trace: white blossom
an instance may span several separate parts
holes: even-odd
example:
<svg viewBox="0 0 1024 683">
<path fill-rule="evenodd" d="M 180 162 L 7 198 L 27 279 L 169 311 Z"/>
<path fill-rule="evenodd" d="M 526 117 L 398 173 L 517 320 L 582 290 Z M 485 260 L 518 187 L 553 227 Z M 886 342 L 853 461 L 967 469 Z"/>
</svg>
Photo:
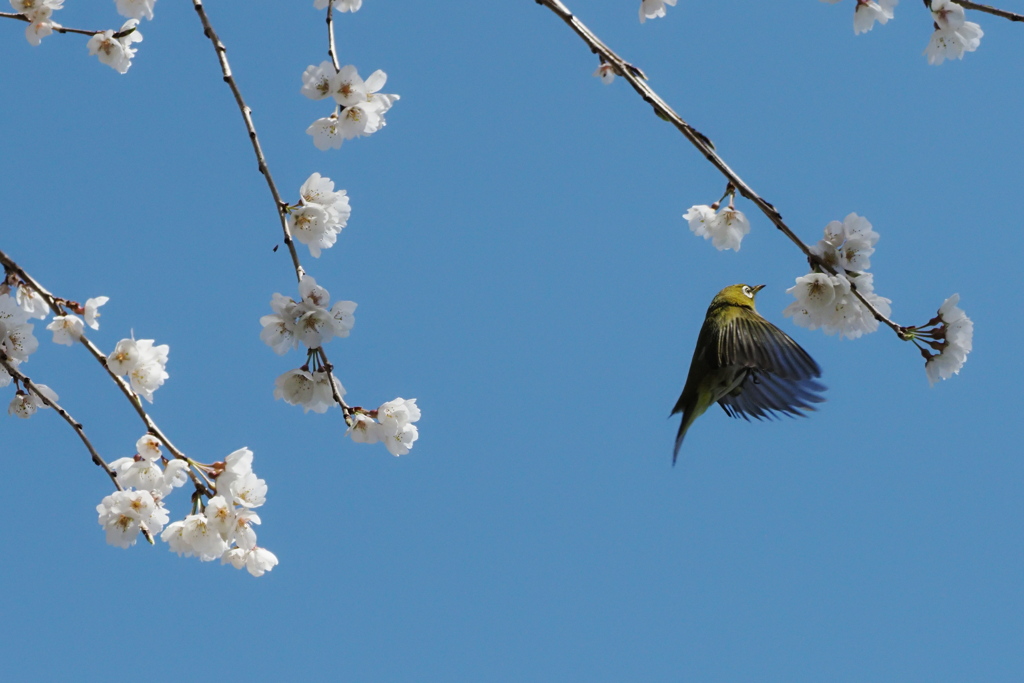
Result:
<svg viewBox="0 0 1024 683">
<path fill-rule="evenodd" d="M 957 29 L 939 29 L 934 32 L 924 52 L 928 59 L 930 65 L 941 65 L 946 59 L 962 59 L 965 53 L 975 51 L 980 45 L 980 41 L 984 34 L 980 26 L 973 22 L 966 22 Z"/>
<path fill-rule="evenodd" d="M 230 563 L 237 569 L 246 568 L 253 577 L 262 576 L 265 572 L 270 571 L 278 564 L 278 559 L 272 552 L 260 547 L 255 547 L 250 550 L 235 548 L 225 553 L 222 559 L 222 564 Z"/>
<path fill-rule="evenodd" d="M 218 532 L 211 526 L 207 517 L 201 513 L 189 515 L 183 520 L 170 524 L 160 537 L 168 543 L 171 550 L 181 556 L 196 556 L 202 561 L 210 561 L 220 558 L 228 548 L 228 544 Z"/>
<path fill-rule="evenodd" d="M 959 295 L 955 293 L 945 301 L 939 309 L 938 316 L 941 320 L 944 342 L 939 353 L 928 358 L 925 368 L 930 384 L 934 385 L 939 379 L 948 379 L 959 372 L 973 348 L 973 321 L 958 307 Z"/>
<path fill-rule="evenodd" d="M 8 294 L 0 294 L 0 349 L 10 358 L 20 362 L 27 361 L 29 356 L 38 349 L 38 341 L 33 335 L 34 326 L 27 322 L 29 315 L 20 307 L 15 299 Z"/>
<path fill-rule="evenodd" d="M 229 494 L 230 488 L 234 483 L 252 472 L 253 452 L 249 449 L 243 447 L 226 456 L 224 462 L 224 469 L 216 479 L 215 488 L 218 494 L 225 495 Z"/>
<path fill-rule="evenodd" d="M 315 147 L 323 151 L 340 148 L 345 138 L 342 131 L 341 123 L 337 117 L 333 114 L 329 117 L 321 118 L 315 121 L 307 128 L 306 133 L 312 136 Z"/>
<path fill-rule="evenodd" d="M 53 332 L 53 342 L 59 344 L 71 346 L 80 339 L 84 328 L 83 320 L 74 315 L 67 315 L 63 316 L 55 316 L 50 324 L 45 328 Z"/>
<path fill-rule="evenodd" d="M 27 286 L 23 285 L 18 288 L 15 298 L 19 307 L 26 313 L 29 318 L 45 319 L 50 314 L 50 308 L 45 298 L 34 289 Z"/>
<path fill-rule="evenodd" d="M 99 516 L 98 522 L 106 530 L 107 543 L 123 548 L 127 548 L 135 544 L 139 532 L 143 527 L 153 534 L 159 533 L 169 519 L 167 511 L 152 495 L 149 491 L 118 491 L 105 497 L 96 509 Z"/>
<path fill-rule="evenodd" d="M 334 0 L 334 7 L 341 12 L 353 12 L 357 11 L 361 8 L 363 0 Z M 315 8 L 320 10 L 324 9 L 328 6 L 329 0 L 315 0 L 314 5 Z"/>
<path fill-rule="evenodd" d="M 122 16 L 139 20 L 144 17 L 150 20 L 154 18 L 153 10 L 156 0 L 115 0 L 117 8 L 117 12 Z"/>
<path fill-rule="evenodd" d="M 328 248 L 335 243 L 337 232 L 332 230 L 328 212 L 321 206 L 314 204 L 301 205 L 290 210 L 288 214 L 288 222 L 291 232 L 298 241 L 308 246 L 312 257 L 319 258 L 322 248 Z"/>
<path fill-rule="evenodd" d="M 416 404 L 416 399 L 409 399 L 397 398 L 381 405 L 378 409 L 378 416 L 380 435 L 390 453 L 396 456 L 407 454 L 418 437 L 418 428 L 412 424 L 420 419 L 422 413 Z"/>
<path fill-rule="evenodd" d="M 750 230 L 750 223 L 743 213 L 730 206 L 723 209 L 718 214 L 708 205 L 695 205 L 689 209 L 683 217 L 689 222 L 690 229 L 694 234 L 711 240 L 714 247 L 719 250 L 732 249 L 738 251 L 743 238 Z"/>
<path fill-rule="evenodd" d="M 131 458 L 127 457 L 115 460 L 110 463 L 110 467 L 116 474 L 119 483 L 124 487 L 153 492 L 162 490 L 164 486 L 164 472 L 157 461 L 152 461 L 142 458 Z"/>
<path fill-rule="evenodd" d="M 0 365 L 0 388 L 6 387 L 12 382 L 13 378 L 4 365 Z M 21 363 L 13 359 L 9 359 L 8 363 L 15 367 L 16 367 Z"/>
<path fill-rule="evenodd" d="M 275 381 L 274 399 L 282 399 L 290 405 L 298 405 L 307 406 L 311 401 L 315 387 L 315 383 L 310 372 L 300 369 L 295 369 L 282 374 Z M 308 412 L 309 408 L 304 411 Z"/>
<path fill-rule="evenodd" d="M 363 79 L 359 76 L 356 68 L 350 64 L 342 67 L 332 78 L 332 84 L 331 93 L 336 102 L 343 107 L 349 106 L 366 102 L 367 91 Z"/>
<path fill-rule="evenodd" d="M 128 373 L 129 380 L 133 390 L 152 404 L 153 398 L 153 392 L 162 385 L 169 376 L 165 369 L 168 358 L 169 346 L 165 345 L 154 346 L 154 340 L 137 340 L 138 359 L 136 364 Z"/>
<path fill-rule="evenodd" d="M 139 456 L 147 460 L 152 461 L 159 459 L 162 455 L 161 448 L 162 444 L 158 438 L 151 434 L 144 434 L 136 443 L 136 449 Z"/>
<path fill-rule="evenodd" d="M 299 92 L 313 101 L 323 99 L 331 95 L 332 81 L 337 72 L 330 61 L 323 61 L 319 66 L 309 65 L 302 75 L 303 86 Z"/>
<path fill-rule="evenodd" d="M 205 508 L 204 513 L 207 518 L 207 522 L 208 526 L 218 532 L 225 538 L 226 542 L 231 542 L 228 538 L 233 531 L 235 524 L 235 509 L 233 505 L 229 504 L 223 495 L 218 495 L 210 498 Z"/>
<path fill-rule="evenodd" d="M 85 322 L 92 330 L 99 330 L 99 325 L 98 318 L 102 316 L 98 311 L 99 307 L 104 305 L 109 301 L 109 297 L 103 296 L 91 298 L 86 301 L 84 309 L 84 314 Z"/>
<path fill-rule="evenodd" d="M 45 408 L 50 407 L 34 392 L 27 392 L 25 393 L 17 393 L 9 405 L 8 410 L 8 414 L 27 419 L 36 413 L 39 408 Z M 47 385 L 41 384 L 34 384 L 35 389 L 41 394 L 54 403 L 59 400 L 59 396 L 51 389 Z"/>
<path fill-rule="evenodd" d="M 612 65 L 606 63 L 601 63 L 592 75 L 600 78 L 605 85 L 609 84 L 613 82 L 616 74 Z"/>
<path fill-rule="evenodd" d="M 267 486 L 265 480 L 259 478 L 252 472 L 248 472 L 232 482 L 228 489 L 228 493 L 233 503 L 248 508 L 262 507 L 266 500 Z"/>
<path fill-rule="evenodd" d="M 38 46 L 43 38 L 52 34 L 55 28 L 59 28 L 62 26 L 48 18 L 37 18 L 30 21 L 25 31 L 26 39 L 32 46 Z"/>
<path fill-rule="evenodd" d="M 958 29 L 966 23 L 966 17 L 964 8 L 952 0 L 931 0 L 930 5 L 930 9 L 934 21 L 939 29 Z"/>
<path fill-rule="evenodd" d="M 333 246 L 341 229 L 345 227 L 351 211 L 347 194 L 344 190 L 334 191 L 334 183 L 328 178 L 324 178 L 318 173 L 313 173 L 300 188 L 301 204 L 289 211 L 288 218 L 290 228 L 297 239 L 308 246 L 313 257 L 319 257 L 321 250 Z"/>
<path fill-rule="evenodd" d="M 352 424 L 346 432 L 346 436 L 350 436 L 354 442 L 371 444 L 376 443 L 381 440 L 383 433 L 381 429 L 381 425 L 365 414 L 357 413 L 352 416 Z"/>
<path fill-rule="evenodd" d="M 135 55 L 137 50 L 131 47 L 132 43 L 141 42 L 143 37 L 137 28 L 139 20 L 133 18 L 125 22 L 119 31 L 107 30 L 99 33 L 91 37 L 87 44 L 90 55 L 96 55 L 101 62 L 110 66 L 122 74 L 126 73 L 131 65 L 131 60 Z M 119 34 L 118 38 L 114 37 L 115 33 Z M 130 30 L 126 35 L 120 35 Z"/>
<path fill-rule="evenodd" d="M 139 362 L 140 353 L 135 339 L 123 339 L 116 344 L 115 348 L 107 358 L 107 366 L 115 375 L 124 375 L 131 371 Z"/>
<path fill-rule="evenodd" d="M 647 19 L 664 17 L 666 13 L 665 5 L 676 6 L 676 0 L 642 0 L 639 12 L 639 17 L 640 23 L 644 23 Z"/>
<path fill-rule="evenodd" d="M 272 309 L 274 313 L 260 318 L 260 323 L 263 327 L 260 337 L 267 344 L 279 355 L 283 355 L 290 348 L 297 348 L 298 342 L 295 333 L 295 322 L 298 312 L 296 301 L 275 292 L 270 303 Z"/>
<path fill-rule="evenodd" d="M 854 28 L 855 34 L 864 33 L 872 29 L 875 22 L 883 25 L 894 17 L 893 8 L 898 4 L 898 0 L 858 0 L 854 15 Z"/>
</svg>

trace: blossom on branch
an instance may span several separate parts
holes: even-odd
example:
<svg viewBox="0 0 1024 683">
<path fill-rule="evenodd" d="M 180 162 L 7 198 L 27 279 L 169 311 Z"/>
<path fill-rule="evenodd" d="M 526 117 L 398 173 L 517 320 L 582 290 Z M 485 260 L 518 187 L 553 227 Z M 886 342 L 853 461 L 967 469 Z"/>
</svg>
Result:
<svg viewBox="0 0 1024 683">
<path fill-rule="evenodd" d="M 45 328 L 53 332 L 53 343 L 71 346 L 81 338 L 84 327 L 83 321 L 75 315 L 67 315 L 63 316 L 55 316 L 50 324 Z"/>
<path fill-rule="evenodd" d="M 334 7 L 341 12 L 354 12 L 359 10 L 362 4 L 362 0 L 333 0 Z M 320 10 L 326 9 L 331 0 L 314 0 L 314 8 Z"/>
<path fill-rule="evenodd" d="M 616 74 L 612 65 L 602 62 L 592 75 L 600 78 L 605 85 L 609 84 L 613 82 Z"/>
<path fill-rule="evenodd" d="M 123 548 L 127 548 L 135 544 L 139 532 L 144 529 L 153 534 L 158 534 L 169 520 L 168 512 L 153 496 L 149 491 L 125 491 L 116 492 L 105 497 L 96 509 L 99 515 L 99 523 L 105 530 L 108 544 Z"/>
<path fill-rule="evenodd" d="M 115 0 L 118 13 L 122 16 L 138 20 L 145 18 L 150 20 L 154 19 L 153 10 L 156 0 Z"/>
<path fill-rule="evenodd" d="M 8 294 L 0 294 L 0 348 L 9 358 L 19 362 L 27 361 L 29 356 L 38 349 L 38 341 L 33 334 L 34 326 L 27 322 L 29 316 L 13 297 Z"/>
<path fill-rule="evenodd" d="M 106 304 L 109 300 L 109 297 L 103 296 L 98 297 L 87 299 L 84 309 L 84 314 L 85 322 L 92 330 L 99 330 L 98 318 L 102 315 L 98 312 L 99 307 Z"/>
<path fill-rule="evenodd" d="M 890 300 L 873 293 L 873 275 L 867 271 L 879 235 L 865 218 L 851 212 L 843 221 L 832 221 L 824 228 L 824 238 L 808 250 L 821 261 L 807 275 L 797 278 L 794 286 L 787 290 L 796 300 L 784 309 L 783 314 L 792 318 L 795 324 L 812 330 L 821 329 L 828 334 L 854 339 L 878 329 L 878 321 L 857 295 L 854 288 L 883 316 L 890 316 Z M 824 271 L 831 268 L 835 274 Z"/>
<path fill-rule="evenodd" d="M 930 354 L 922 348 L 926 360 L 925 369 L 930 385 L 934 385 L 939 379 L 948 379 L 959 372 L 973 348 L 973 322 L 958 305 L 960 295 L 954 294 L 945 301 L 939 309 L 935 322 L 937 326 L 932 330 L 924 331 L 915 331 L 915 337 L 936 339 L 930 345 L 938 350 L 938 354 Z"/>
<path fill-rule="evenodd" d="M 154 340 L 122 339 L 115 347 L 114 351 L 107 357 L 107 367 L 116 375 L 127 375 L 133 390 L 152 404 L 154 391 L 161 386 L 169 376 L 165 369 L 169 352 L 169 345 L 154 346 Z"/>
<path fill-rule="evenodd" d="M 383 404 L 376 411 L 364 412 L 356 412 L 352 417 L 352 423 L 346 434 L 356 443 L 373 443 L 383 441 L 389 452 L 395 456 L 406 455 L 418 438 L 418 429 L 413 423 L 420 419 L 421 412 L 414 399 L 397 398 Z M 372 420 L 376 417 L 377 421 Z"/>
<path fill-rule="evenodd" d="M 880 24 L 885 24 L 894 17 L 893 8 L 898 4 L 898 0 L 857 0 L 857 4 L 854 14 L 854 28 L 855 34 L 861 34 L 871 30 L 876 21 Z"/>
<path fill-rule="evenodd" d="M 23 15 L 30 22 L 25 31 L 26 38 L 31 45 L 38 46 L 43 38 L 52 34 L 54 28 L 59 28 L 61 25 L 51 20 L 53 11 L 63 8 L 63 0 L 10 0 L 10 4 L 15 11 Z"/>
<path fill-rule="evenodd" d="M 675 6 L 678 0 L 642 0 L 639 12 L 639 17 L 640 23 L 645 23 L 646 19 L 659 18 L 666 16 L 666 12 L 665 5 Z"/>
<path fill-rule="evenodd" d="M 106 30 L 91 37 L 87 44 L 90 55 L 96 55 L 101 62 L 110 66 L 122 74 L 126 73 L 131 65 L 131 60 L 138 51 L 130 46 L 134 43 L 143 41 L 143 37 L 137 29 L 139 19 L 130 19 L 124 23 L 119 31 Z"/>
<path fill-rule="evenodd" d="M 334 183 L 328 178 L 323 177 L 318 173 L 313 173 L 300 188 L 300 204 L 288 211 L 288 225 L 297 240 L 308 246 L 313 257 L 319 257 L 322 249 L 329 248 L 334 245 L 340 232 L 346 225 L 351 213 L 348 196 L 345 190 L 334 191 Z"/>
<path fill-rule="evenodd" d="M 50 407 L 35 392 L 19 391 L 12 400 L 8 408 L 8 414 L 24 419 L 27 419 L 36 413 L 39 408 L 45 408 Z M 49 400 L 53 402 L 59 401 L 59 396 L 51 389 L 47 385 L 41 384 L 35 384 L 34 388 Z"/>
<path fill-rule="evenodd" d="M 336 72 L 331 62 L 325 61 L 318 66 L 309 65 L 303 74 L 303 85 L 300 92 L 311 99 L 317 100 L 332 96 L 339 108 L 329 116 L 318 119 L 307 128 L 306 132 L 313 137 L 314 145 L 321 150 L 339 148 L 344 140 L 370 135 L 386 125 L 384 115 L 398 99 L 398 95 L 381 93 L 380 89 L 386 84 L 387 76 L 383 70 L 374 71 L 364 82 L 353 65 L 346 65 Z"/>
<path fill-rule="evenodd" d="M 282 356 L 290 347 L 297 348 L 301 341 L 309 350 L 318 348 L 335 337 L 347 337 L 354 324 L 354 313 L 357 303 L 349 301 L 338 301 L 328 310 L 330 298 L 327 290 L 317 284 L 312 276 L 304 275 L 299 286 L 301 300 L 297 302 L 278 293 L 274 294 L 270 305 L 275 313 L 261 317 L 260 322 L 263 327 L 260 338 Z"/>
<path fill-rule="evenodd" d="M 712 206 L 702 205 L 693 205 L 683 217 L 688 221 L 690 229 L 694 234 L 711 240 L 714 247 L 719 250 L 732 249 L 738 252 L 743 238 L 750 230 L 750 223 L 743 213 L 735 210 L 731 204 L 719 213 Z"/>
</svg>

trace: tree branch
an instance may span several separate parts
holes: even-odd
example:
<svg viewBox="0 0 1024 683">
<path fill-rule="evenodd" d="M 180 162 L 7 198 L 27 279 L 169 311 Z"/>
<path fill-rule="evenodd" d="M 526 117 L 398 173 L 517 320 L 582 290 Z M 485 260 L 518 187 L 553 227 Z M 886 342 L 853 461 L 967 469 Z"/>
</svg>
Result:
<svg viewBox="0 0 1024 683">
<path fill-rule="evenodd" d="M 837 274 L 834 268 L 822 262 L 782 219 L 781 214 L 773 205 L 758 194 L 737 175 L 716 152 L 709 138 L 698 131 L 684 120 L 648 85 L 642 71 L 625 61 L 605 44 L 577 18 L 570 11 L 560 0 L 533 0 L 538 4 L 546 7 L 565 22 L 604 62 L 612 65 L 618 75 L 624 78 L 642 98 L 646 102 L 652 106 L 656 116 L 673 124 L 702 155 L 721 172 L 743 197 L 754 203 L 775 226 L 798 247 L 808 260 L 834 275 Z M 851 281 L 851 290 L 873 317 L 890 328 L 903 340 L 907 339 L 905 328 L 885 316 L 858 291 L 855 284 Z"/>
<path fill-rule="evenodd" d="M 274 200 L 281 223 L 285 241 L 290 253 L 297 277 L 300 282 L 305 272 L 302 266 L 288 226 L 286 210 L 288 204 L 283 201 L 274 182 L 262 151 L 251 115 L 251 109 L 247 106 L 233 77 L 226 53 L 226 48 L 213 29 L 201 0 L 193 0 L 193 5 L 202 23 L 205 34 L 213 45 L 220 64 L 224 82 L 228 85 L 240 110 L 257 159 L 260 172 L 264 175 Z M 351 426 L 351 408 L 333 387 L 335 377 L 332 370 L 328 369 L 331 381 L 333 395 L 340 407 L 346 424 Z M 328 9 L 329 47 L 336 69 L 337 61 L 334 52 L 330 4 Z M 324 351 L 321 347 L 318 352 L 326 368 L 332 368 Z"/>
</svg>

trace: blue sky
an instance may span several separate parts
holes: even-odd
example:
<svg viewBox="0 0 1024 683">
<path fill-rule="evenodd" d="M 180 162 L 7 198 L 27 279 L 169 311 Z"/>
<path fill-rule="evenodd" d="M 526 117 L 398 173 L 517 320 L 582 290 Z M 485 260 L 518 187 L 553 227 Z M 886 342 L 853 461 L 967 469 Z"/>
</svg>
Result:
<svg viewBox="0 0 1024 683">
<path fill-rule="evenodd" d="M 799 252 L 744 200 L 753 228 L 739 252 L 719 252 L 690 233 L 681 217 L 690 205 L 717 200 L 725 180 L 620 80 L 607 87 L 590 76 L 598 61 L 556 16 L 530 1 L 467 4 L 365 1 L 362 11 L 337 19 L 341 63 L 389 73 L 386 91 L 401 94 L 383 131 L 326 153 L 315 150 L 304 129 L 329 108 L 299 95 L 302 70 L 326 57 L 324 17 L 308 3 L 208 3 L 280 188 L 291 200 L 314 170 L 348 190 L 354 211 L 335 248 L 303 263 L 334 298 L 359 302 L 353 334 L 327 346 L 352 403 L 371 407 L 398 396 L 419 399 L 420 439 L 403 458 L 346 439 L 340 414 L 310 415 L 272 398 L 274 377 L 302 363 L 298 353 L 278 358 L 258 337 L 272 293 L 296 294 L 273 206 L 209 44 L 188 4 L 161 2 L 125 77 L 87 56 L 84 36 L 54 36 L 29 47 L 20 22 L 1 21 L 3 248 L 52 291 L 69 298 L 111 297 L 94 340 L 105 350 L 130 333 L 170 345 L 169 380 L 157 393 L 151 414 L 181 449 L 206 462 L 248 445 L 270 490 L 258 537 L 282 562 L 264 578 L 172 555 L 163 544 L 124 551 L 106 545 L 93 508 L 111 489 L 70 430 L 52 414 L 0 419 L 6 511 L 0 652 L 9 680 L 102 680 L 130 670 L 153 680 L 178 680 L 201 667 L 204 676 L 244 675 L 252 680 L 506 681 L 1015 681 L 1024 676 L 1024 613 L 1019 318 L 1023 28 L 982 14 L 983 44 L 963 60 L 931 68 L 922 55 L 932 27 L 921 3 L 903 2 L 888 25 L 854 37 L 852 4 L 681 1 L 665 18 L 639 25 L 634 2 L 573 2 L 569 7 L 621 56 L 646 70 L 651 84 L 810 243 L 829 221 L 857 211 L 882 235 L 872 262 L 876 286 L 901 324 L 923 324 L 954 291 L 975 323 L 975 349 L 960 375 L 930 389 L 917 351 L 884 330 L 852 342 L 796 327 L 781 315 L 794 279 L 807 271 Z M 803 345 L 823 367 L 828 401 L 809 419 L 747 424 L 713 408 L 692 427 L 676 467 L 669 465 L 677 421 L 666 418 L 682 386 L 705 308 L 718 289 L 737 282 L 763 284 L 758 309 Z M 37 324 L 41 347 L 24 371 L 55 389 L 109 460 L 133 453 L 142 426 L 82 348 L 55 346 Z M 70 3 L 58 21 L 85 29 L 121 25 L 111 3 Z M 169 497 L 172 519 L 185 515 L 186 493 Z"/>
</svg>

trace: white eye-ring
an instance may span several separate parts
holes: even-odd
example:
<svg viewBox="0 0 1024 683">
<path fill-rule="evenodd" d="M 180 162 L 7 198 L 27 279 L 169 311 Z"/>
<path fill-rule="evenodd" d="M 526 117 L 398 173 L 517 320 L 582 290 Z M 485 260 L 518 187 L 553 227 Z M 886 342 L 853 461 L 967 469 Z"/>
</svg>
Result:
<svg viewBox="0 0 1024 683">
<path fill-rule="evenodd" d="M 742 290 L 743 294 L 749 298 L 753 299 L 754 298 L 754 294 L 750 287 L 745 285 Z"/>
</svg>

